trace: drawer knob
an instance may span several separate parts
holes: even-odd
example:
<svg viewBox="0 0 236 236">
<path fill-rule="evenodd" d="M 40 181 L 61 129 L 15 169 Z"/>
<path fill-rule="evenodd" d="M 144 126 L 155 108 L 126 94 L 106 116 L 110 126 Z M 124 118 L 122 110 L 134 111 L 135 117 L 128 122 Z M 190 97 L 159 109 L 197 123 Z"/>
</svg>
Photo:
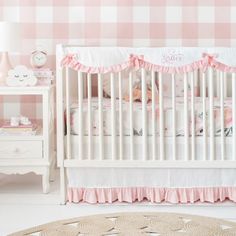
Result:
<svg viewBox="0 0 236 236">
<path fill-rule="evenodd" d="M 18 153 L 20 152 L 20 149 L 19 148 L 15 148 L 15 151 L 13 152 Z"/>
</svg>

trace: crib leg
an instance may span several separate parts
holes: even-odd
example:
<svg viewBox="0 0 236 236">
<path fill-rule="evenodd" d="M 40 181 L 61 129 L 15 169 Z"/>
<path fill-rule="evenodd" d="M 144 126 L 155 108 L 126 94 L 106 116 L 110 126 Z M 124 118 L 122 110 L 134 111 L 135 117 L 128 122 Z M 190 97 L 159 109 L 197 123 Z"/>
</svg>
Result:
<svg viewBox="0 0 236 236">
<path fill-rule="evenodd" d="M 66 203 L 66 189 L 65 174 L 65 168 L 61 167 L 60 168 L 60 203 L 61 205 L 65 205 Z"/>
<path fill-rule="evenodd" d="M 49 178 L 50 182 L 51 182 L 55 181 L 55 177 L 56 165 L 56 160 L 54 157 L 51 165 L 50 168 Z"/>
</svg>

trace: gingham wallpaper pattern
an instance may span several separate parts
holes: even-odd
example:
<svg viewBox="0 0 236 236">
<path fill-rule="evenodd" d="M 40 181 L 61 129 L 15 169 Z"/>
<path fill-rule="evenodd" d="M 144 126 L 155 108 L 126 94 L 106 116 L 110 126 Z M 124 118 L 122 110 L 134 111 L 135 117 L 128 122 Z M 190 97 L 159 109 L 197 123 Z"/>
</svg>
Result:
<svg viewBox="0 0 236 236">
<path fill-rule="evenodd" d="M 29 55 L 39 44 L 47 51 L 49 60 L 47 66 L 51 68 L 55 68 L 55 45 L 58 43 L 87 45 L 126 46 L 236 46 L 236 0 L 0 0 L 0 20 L 20 22 L 23 32 L 23 37 L 22 46 L 18 54 L 11 55 L 15 65 L 19 63 L 29 65 Z M 40 107 L 39 100 L 31 97 L 25 97 L 20 99 L 23 104 L 20 106 L 15 102 L 17 98 L 0 98 L 0 117 L 6 116 L 9 117 L 14 114 L 18 113 L 37 118 L 39 114 Z M 25 103 L 27 103 L 29 109 L 22 108 Z"/>
</svg>

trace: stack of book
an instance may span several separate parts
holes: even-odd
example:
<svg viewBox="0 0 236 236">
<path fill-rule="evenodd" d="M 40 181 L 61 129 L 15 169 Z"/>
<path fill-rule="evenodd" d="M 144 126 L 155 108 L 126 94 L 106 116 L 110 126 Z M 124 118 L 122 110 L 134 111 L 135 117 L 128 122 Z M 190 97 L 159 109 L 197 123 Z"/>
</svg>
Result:
<svg viewBox="0 0 236 236">
<path fill-rule="evenodd" d="M 11 135 L 34 135 L 36 134 L 37 126 L 38 125 L 33 124 L 27 125 L 11 126 L 10 123 L 5 123 L 1 128 L 1 132 L 2 134 Z"/>
<path fill-rule="evenodd" d="M 52 70 L 48 68 L 41 68 L 39 69 L 34 69 L 33 72 L 34 70 L 34 74 L 38 79 L 38 84 L 41 85 L 48 85 L 53 84 L 54 74 Z"/>
</svg>

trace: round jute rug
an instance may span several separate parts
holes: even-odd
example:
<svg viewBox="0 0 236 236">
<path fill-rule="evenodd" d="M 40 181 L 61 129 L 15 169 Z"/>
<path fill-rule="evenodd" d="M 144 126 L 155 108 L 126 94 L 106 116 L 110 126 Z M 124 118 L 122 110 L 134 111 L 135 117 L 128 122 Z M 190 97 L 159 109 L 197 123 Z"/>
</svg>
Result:
<svg viewBox="0 0 236 236">
<path fill-rule="evenodd" d="M 137 236 L 141 235 L 172 236 L 236 236 L 236 223 L 218 219 L 192 215 L 169 213 L 137 213 L 125 213 L 107 214 L 81 217 L 49 223 L 16 233 L 9 235 L 10 236 L 53 236 L 83 236 L 81 235 L 99 236 L 103 235 L 108 236 L 114 235 L 115 236 Z"/>
</svg>

